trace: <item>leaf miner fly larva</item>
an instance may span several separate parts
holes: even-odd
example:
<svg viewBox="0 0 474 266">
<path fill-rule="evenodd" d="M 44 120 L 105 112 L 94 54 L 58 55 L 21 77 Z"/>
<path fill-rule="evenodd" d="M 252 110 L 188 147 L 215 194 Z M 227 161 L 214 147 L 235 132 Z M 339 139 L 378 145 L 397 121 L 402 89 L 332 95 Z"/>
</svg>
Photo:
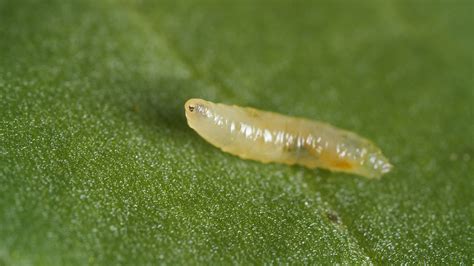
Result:
<svg viewBox="0 0 474 266">
<path fill-rule="evenodd" d="M 378 178 L 391 170 L 392 166 L 377 146 L 370 141 L 353 133 L 322 122 L 313 121 L 303 118 L 292 117 L 272 112 L 263 111 L 252 108 L 226 105 L 207 101 L 200 99 L 190 99 L 185 104 L 185 113 L 189 126 L 195 130 L 198 134 L 213 145 L 224 151 L 243 158 L 259 161 L 264 163 L 275 162 L 291 165 L 296 164 L 312 168 L 322 168 L 330 170 L 350 173 L 372 178 Z"/>
</svg>

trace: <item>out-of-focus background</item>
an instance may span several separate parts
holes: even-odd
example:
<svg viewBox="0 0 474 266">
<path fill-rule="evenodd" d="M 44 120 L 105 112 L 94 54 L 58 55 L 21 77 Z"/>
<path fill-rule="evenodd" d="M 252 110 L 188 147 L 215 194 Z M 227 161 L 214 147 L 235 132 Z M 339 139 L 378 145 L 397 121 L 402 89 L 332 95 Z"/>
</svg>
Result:
<svg viewBox="0 0 474 266">
<path fill-rule="evenodd" d="M 388 263 L 473 264 L 474 243 L 474 152 L 473 93 L 474 2 L 469 0 L 439 1 L 146 1 L 68 1 L 0 0 L 0 265 L 103 265 L 253 263 Z M 185 125 L 183 102 L 193 97 L 257 108 L 324 121 L 358 133 L 376 142 L 396 167 L 378 182 L 347 174 L 241 160 L 212 147 Z"/>
</svg>

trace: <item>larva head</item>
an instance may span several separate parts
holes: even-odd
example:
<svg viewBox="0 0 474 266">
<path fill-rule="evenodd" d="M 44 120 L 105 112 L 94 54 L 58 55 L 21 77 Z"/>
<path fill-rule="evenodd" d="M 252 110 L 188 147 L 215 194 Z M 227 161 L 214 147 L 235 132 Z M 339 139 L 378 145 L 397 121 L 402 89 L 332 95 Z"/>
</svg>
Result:
<svg viewBox="0 0 474 266">
<path fill-rule="evenodd" d="M 187 120 L 188 125 L 198 133 L 202 137 L 209 142 L 219 147 L 221 143 L 225 142 L 227 134 L 221 134 L 226 132 L 225 131 L 217 122 L 221 120 L 215 120 L 221 116 L 216 115 L 217 110 L 217 105 L 207 101 L 200 99 L 189 99 L 185 104 L 185 113 Z"/>
<path fill-rule="evenodd" d="M 206 117 L 209 116 L 210 107 L 210 103 L 206 101 L 201 99 L 193 98 L 194 99 L 189 99 L 185 104 L 185 114 L 188 120 L 192 118 Z"/>
<path fill-rule="evenodd" d="M 199 129 L 207 127 L 211 120 L 212 119 L 207 119 L 212 117 L 213 112 L 212 108 L 213 104 L 207 101 L 200 99 L 193 98 L 188 100 L 185 104 L 185 113 L 187 120 L 189 126 L 195 130 L 199 131 Z"/>
<path fill-rule="evenodd" d="M 220 122 L 222 122 L 220 114 L 218 116 L 219 110 L 218 105 L 201 99 L 189 99 L 185 104 L 185 112 L 187 120 L 188 125 L 198 133 L 202 137 L 207 141 L 216 146 L 219 147 L 228 140 L 227 132 Z"/>
</svg>

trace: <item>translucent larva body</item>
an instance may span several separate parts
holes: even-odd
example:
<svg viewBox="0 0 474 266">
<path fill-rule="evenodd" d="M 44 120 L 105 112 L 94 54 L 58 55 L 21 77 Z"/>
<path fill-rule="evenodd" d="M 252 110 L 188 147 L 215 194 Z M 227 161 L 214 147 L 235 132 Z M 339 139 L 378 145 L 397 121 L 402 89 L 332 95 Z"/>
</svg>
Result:
<svg viewBox="0 0 474 266">
<path fill-rule="evenodd" d="M 356 174 L 371 178 L 377 178 L 391 170 L 392 166 L 379 149 L 371 142 L 351 132 L 334 127 L 328 124 L 250 108 L 217 104 L 200 99 L 190 99 L 185 104 L 185 112 L 188 124 L 192 128 L 207 141 L 226 152 L 236 155 L 242 158 L 256 160 L 264 163 L 275 162 L 291 165 L 296 164 L 312 168 L 320 168 Z"/>
</svg>

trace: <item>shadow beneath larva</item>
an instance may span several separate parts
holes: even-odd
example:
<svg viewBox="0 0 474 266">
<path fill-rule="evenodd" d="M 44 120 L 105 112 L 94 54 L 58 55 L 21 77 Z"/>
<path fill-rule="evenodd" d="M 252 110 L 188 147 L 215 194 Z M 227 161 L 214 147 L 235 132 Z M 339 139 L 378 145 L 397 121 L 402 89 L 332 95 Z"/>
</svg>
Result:
<svg viewBox="0 0 474 266">
<path fill-rule="evenodd" d="M 301 166 L 304 170 L 306 174 L 305 175 L 306 178 L 310 180 L 320 182 L 329 178 L 334 174 L 330 171 L 318 168 L 312 169 L 311 169 Z"/>
<path fill-rule="evenodd" d="M 345 177 L 345 174 L 338 173 L 328 170 L 319 168 L 313 169 L 306 168 L 302 166 L 296 166 L 302 169 L 303 173 L 303 182 L 312 190 L 316 191 L 320 191 L 321 187 Z"/>
</svg>

